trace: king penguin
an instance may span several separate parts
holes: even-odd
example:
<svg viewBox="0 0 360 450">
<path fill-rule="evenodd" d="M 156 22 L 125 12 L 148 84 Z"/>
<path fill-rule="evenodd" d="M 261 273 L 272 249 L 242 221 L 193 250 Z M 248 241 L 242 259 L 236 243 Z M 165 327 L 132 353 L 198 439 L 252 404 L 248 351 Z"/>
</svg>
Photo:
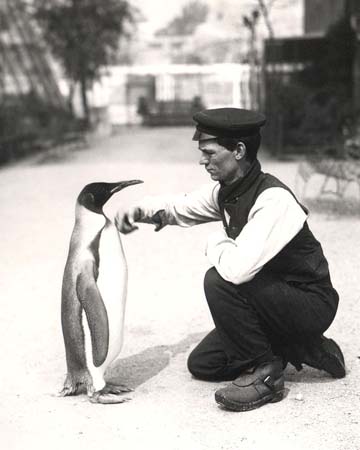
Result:
<svg viewBox="0 0 360 450">
<path fill-rule="evenodd" d="M 92 183 L 85 186 L 78 196 L 75 211 L 75 223 L 71 237 L 68 256 L 64 271 L 62 288 L 61 321 L 65 347 L 67 368 L 67 375 L 60 395 L 65 396 L 86 392 L 92 402 L 99 403 L 121 403 L 127 400 L 122 395 L 131 390 L 123 386 L 106 383 L 104 379 L 104 371 L 118 356 L 122 347 L 127 284 L 127 265 L 118 230 L 112 222 L 104 215 L 103 207 L 113 194 L 128 186 L 142 183 L 141 179 L 111 183 Z"/>
</svg>

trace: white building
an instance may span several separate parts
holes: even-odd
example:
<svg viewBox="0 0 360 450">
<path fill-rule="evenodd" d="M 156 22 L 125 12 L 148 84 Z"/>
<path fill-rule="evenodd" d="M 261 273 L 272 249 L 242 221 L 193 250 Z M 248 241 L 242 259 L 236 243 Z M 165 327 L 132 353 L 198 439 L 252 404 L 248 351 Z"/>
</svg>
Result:
<svg viewBox="0 0 360 450">
<path fill-rule="evenodd" d="M 141 123 L 141 116 L 137 113 L 138 103 L 141 96 L 151 102 L 183 100 L 190 101 L 196 97 L 200 97 L 204 105 L 208 107 L 221 107 L 225 106 L 250 107 L 250 92 L 249 87 L 250 73 L 249 66 L 245 64 L 216 64 L 212 65 L 153 65 L 127 66 L 114 66 L 109 69 L 100 82 L 95 85 L 91 97 L 91 103 L 95 109 L 106 109 L 109 122 L 114 126 L 125 124 Z"/>
</svg>

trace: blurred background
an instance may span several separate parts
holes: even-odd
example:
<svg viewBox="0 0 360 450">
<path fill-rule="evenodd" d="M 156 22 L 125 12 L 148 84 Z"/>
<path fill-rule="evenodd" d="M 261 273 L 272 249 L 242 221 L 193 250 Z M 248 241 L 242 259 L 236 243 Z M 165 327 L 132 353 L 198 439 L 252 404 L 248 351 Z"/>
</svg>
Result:
<svg viewBox="0 0 360 450">
<path fill-rule="evenodd" d="M 91 132 L 106 137 L 127 126 L 190 126 L 192 113 L 204 107 L 233 106 L 258 109 L 266 113 L 268 121 L 263 139 L 270 153 L 278 157 L 296 154 L 312 153 L 314 149 L 334 148 L 336 153 L 344 153 L 344 142 L 357 136 L 356 123 L 360 102 L 360 6 L 357 0 L 205 0 L 180 0 L 170 3 L 158 0 L 0 0 L 0 163 L 16 160 L 26 155 L 58 146 L 83 146 Z"/>
<path fill-rule="evenodd" d="M 357 124 L 360 102 L 360 0 L 0 0 L 0 275 L 0 328 L 2 332 L 0 375 L 0 425 L 2 446 L 7 450 L 45 450 L 117 448 L 125 449 L 208 450 L 260 449 L 295 450 L 354 450 L 360 448 L 358 403 L 360 366 L 359 343 L 360 300 L 358 243 L 360 239 L 360 163 Z M 208 174 L 198 165 L 199 155 L 193 137 L 192 113 L 202 108 L 224 106 L 255 108 L 268 115 L 260 155 L 263 170 L 272 173 L 288 185 L 311 211 L 309 222 L 329 261 L 332 279 L 341 299 L 337 316 L 329 332 L 344 351 L 349 376 L 335 381 L 309 368 L 299 373 L 288 367 L 286 377 L 289 392 L 285 401 L 241 416 L 229 414 L 216 407 L 212 396 L 219 385 L 191 379 L 186 367 L 187 354 L 213 325 L 203 292 L 202 278 L 209 265 L 204 253 L 206 236 L 220 227 L 212 222 L 189 230 L 170 226 L 155 234 L 151 225 L 140 225 L 139 232 L 122 237 L 129 268 L 129 286 L 124 349 L 109 374 L 115 379 L 136 389 L 132 401 L 114 408 L 90 405 L 85 397 L 55 398 L 63 384 L 66 368 L 60 321 L 61 282 L 74 220 L 74 200 L 88 182 L 138 178 L 145 182 L 110 199 L 105 213 L 125 209 L 146 195 L 188 192 L 209 181 Z"/>
</svg>

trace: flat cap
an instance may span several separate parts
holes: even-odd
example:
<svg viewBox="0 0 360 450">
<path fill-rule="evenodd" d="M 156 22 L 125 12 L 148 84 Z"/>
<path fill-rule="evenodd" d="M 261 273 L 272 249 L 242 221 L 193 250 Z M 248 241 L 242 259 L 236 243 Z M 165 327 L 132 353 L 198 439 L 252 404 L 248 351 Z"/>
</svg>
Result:
<svg viewBox="0 0 360 450">
<path fill-rule="evenodd" d="M 197 141 L 211 138 L 220 137 L 238 138 L 250 136 L 259 132 L 260 127 L 264 125 L 267 120 L 263 114 L 250 110 L 238 108 L 216 108 L 214 109 L 207 109 L 194 114 L 193 119 L 196 123 L 196 130 L 193 139 Z"/>
</svg>

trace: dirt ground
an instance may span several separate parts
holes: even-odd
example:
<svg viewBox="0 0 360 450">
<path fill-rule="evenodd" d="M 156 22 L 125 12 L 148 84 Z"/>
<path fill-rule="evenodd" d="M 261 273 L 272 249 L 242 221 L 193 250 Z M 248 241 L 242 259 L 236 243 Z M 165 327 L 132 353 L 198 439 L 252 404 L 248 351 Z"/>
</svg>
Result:
<svg viewBox="0 0 360 450">
<path fill-rule="evenodd" d="M 85 396 L 61 398 L 56 395 L 62 386 L 66 370 L 60 322 L 60 300 L 61 280 L 74 218 L 74 203 L 80 189 L 88 182 L 140 178 L 146 183 L 124 190 L 110 201 L 106 211 L 110 214 L 144 195 L 190 190 L 208 181 L 207 174 L 197 163 L 199 155 L 191 138 L 192 128 L 150 129 L 129 128 L 107 139 L 95 139 L 91 147 L 71 154 L 55 151 L 0 169 L 1 238 L 0 243 L 0 290 L 1 294 L 0 327 L 2 335 L 1 364 L 0 445 L 5 450 L 42 449 L 80 449 L 233 450 L 303 450 L 360 450 L 359 399 L 360 354 L 359 345 L 359 287 L 360 197 L 354 186 L 349 188 L 345 202 L 330 197 L 316 199 L 320 180 L 315 175 L 308 188 L 308 197 L 303 201 L 311 207 L 310 226 L 323 245 L 341 301 L 336 319 L 327 334 L 338 341 L 345 353 L 348 375 L 343 380 L 335 380 L 309 367 L 299 373 L 290 367 L 286 371 L 287 396 L 283 401 L 246 413 L 232 413 L 219 409 L 214 400 L 214 391 L 222 384 L 202 382 L 192 378 L 186 368 L 187 354 L 213 325 L 202 289 L 203 275 L 209 265 L 203 253 L 207 235 L 220 224 L 209 224 L 187 229 L 169 227 L 155 234 L 150 226 L 142 225 L 137 233 L 123 237 L 129 268 L 129 286 L 124 347 L 120 358 L 109 371 L 110 377 L 133 388 L 132 401 L 118 405 L 98 405 L 90 403 Z M 264 157 L 263 167 L 294 187 L 297 162 L 281 162 Z"/>
</svg>

